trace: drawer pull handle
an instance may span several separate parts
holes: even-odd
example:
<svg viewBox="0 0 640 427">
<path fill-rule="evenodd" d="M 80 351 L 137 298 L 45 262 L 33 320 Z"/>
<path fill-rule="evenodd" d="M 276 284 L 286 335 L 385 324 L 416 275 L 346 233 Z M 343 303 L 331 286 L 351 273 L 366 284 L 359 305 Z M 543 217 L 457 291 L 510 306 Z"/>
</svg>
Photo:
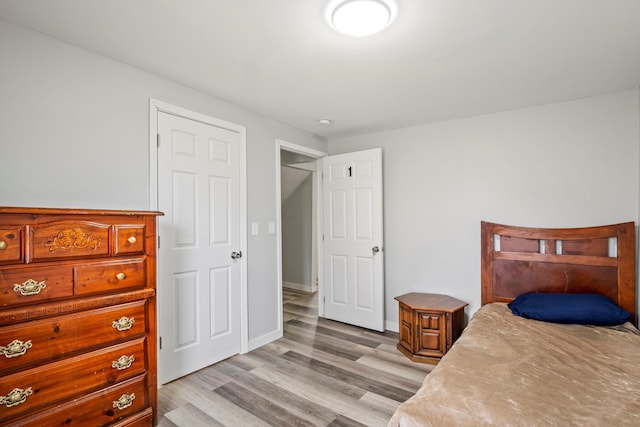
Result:
<svg viewBox="0 0 640 427">
<path fill-rule="evenodd" d="M 0 346 L 0 353 L 4 354 L 5 358 L 11 358 L 23 355 L 27 352 L 28 349 L 32 347 L 32 341 L 30 340 L 23 342 L 19 340 L 14 340 L 6 346 Z"/>
<path fill-rule="evenodd" d="M 37 280 L 29 279 L 21 284 L 14 284 L 13 291 L 19 293 L 24 296 L 35 295 L 39 294 L 46 286 L 45 281 L 38 282 Z"/>
<path fill-rule="evenodd" d="M 135 236 L 132 236 L 127 239 L 127 241 L 131 244 L 132 244 L 136 243 L 137 240 Z"/>
<path fill-rule="evenodd" d="M 113 408 L 117 409 L 122 410 L 132 405 L 135 398 L 135 394 L 134 393 L 128 394 L 124 393 L 117 401 L 113 401 Z"/>
<path fill-rule="evenodd" d="M 117 360 L 112 362 L 112 367 L 118 370 L 123 370 L 129 368 L 135 360 L 135 359 L 134 355 L 129 356 L 123 355 Z"/>
<path fill-rule="evenodd" d="M 7 244 L 4 240 L 0 240 L 0 250 L 3 250 L 7 248 Z"/>
<path fill-rule="evenodd" d="M 126 275 L 124 273 L 120 272 L 121 273 L 116 274 L 116 278 L 121 281 L 122 279 L 123 281 L 126 277 Z"/>
<path fill-rule="evenodd" d="M 8 408 L 21 404 L 25 402 L 28 396 L 30 396 L 33 392 L 31 386 L 26 389 L 22 389 L 16 388 L 11 391 L 8 395 L 4 396 L 0 396 L 0 405 L 4 405 Z"/>
<path fill-rule="evenodd" d="M 130 330 L 135 322 L 134 317 L 128 318 L 124 316 L 119 319 L 114 321 L 113 320 L 112 327 L 117 330 L 120 331 Z"/>
</svg>

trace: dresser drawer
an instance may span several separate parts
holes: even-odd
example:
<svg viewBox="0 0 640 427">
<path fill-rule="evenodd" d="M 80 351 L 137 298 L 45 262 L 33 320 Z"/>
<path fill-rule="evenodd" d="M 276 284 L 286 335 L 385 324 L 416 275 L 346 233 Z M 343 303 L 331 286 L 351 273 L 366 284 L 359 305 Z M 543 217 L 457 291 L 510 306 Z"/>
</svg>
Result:
<svg viewBox="0 0 640 427">
<path fill-rule="evenodd" d="M 145 232 L 145 228 L 143 224 L 136 224 L 132 225 L 128 224 L 114 225 L 115 235 L 115 248 L 114 253 L 117 255 L 122 255 L 140 253 L 144 253 Z"/>
<path fill-rule="evenodd" d="M 144 258 L 135 259 L 88 263 L 74 267 L 75 295 L 82 295 L 107 292 L 118 292 L 138 288 L 144 288 L 146 281 L 146 262 Z"/>
<path fill-rule="evenodd" d="M 128 416 L 144 409 L 148 404 L 145 394 L 145 374 L 103 390 L 98 391 L 64 404 L 56 406 L 54 410 L 47 410 L 12 423 L 8 426 L 17 427 L 56 427 L 68 425 L 75 426 L 105 426 L 121 420 L 130 422 L 122 425 L 132 426 L 134 425 L 151 426 L 151 409 L 142 412 L 132 417 Z M 135 424 L 136 421 L 146 422 L 146 424 Z"/>
<path fill-rule="evenodd" d="M 54 222 L 32 225 L 28 227 L 31 246 L 31 261 L 46 261 L 54 259 L 107 256 L 109 255 L 109 235 L 110 225 L 86 221 L 58 221 Z"/>
<path fill-rule="evenodd" d="M 10 263 L 23 262 L 22 228 L 19 226 L 0 226 L 0 264 Z"/>
<path fill-rule="evenodd" d="M 122 421 L 115 424 L 111 425 L 111 427 L 153 427 L 153 412 L 152 408 L 147 408 L 146 410 L 138 414 L 133 415 L 130 417 Z"/>
<path fill-rule="evenodd" d="M 146 299 L 116 306 L 77 313 L 21 324 L 7 326 L 0 328 L 0 374 L 4 374 L 28 367 L 58 359 L 85 349 L 95 348 L 99 345 L 122 341 L 143 335 L 146 331 L 146 321 L 145 317 Z M 120 322 L 124 317 L 132 322 L 130 328 L 126 329 L 125 321 Z"/>
<path fill-rule="evenodd" d="M 87 393 L 132 377 L 145 372 L 145 339 L 141 338 L 128 342 L 27 370 L 0 378 L 0 424 L 7 419 L 36 411 L 56 401 L 86 395 Z M 118 370 L 118 362 L 123 358 L 134 358 L 130 366 Z"/>
<path fill-rule="evenodd" d="M 71 297 L 73 294 L 73 272 L 71 266 L 48 265 L 39 267 L 5 268 L 0 269 L 0 307 L 16 304 L 31 304 L 60 298 Z"/>
</svg>

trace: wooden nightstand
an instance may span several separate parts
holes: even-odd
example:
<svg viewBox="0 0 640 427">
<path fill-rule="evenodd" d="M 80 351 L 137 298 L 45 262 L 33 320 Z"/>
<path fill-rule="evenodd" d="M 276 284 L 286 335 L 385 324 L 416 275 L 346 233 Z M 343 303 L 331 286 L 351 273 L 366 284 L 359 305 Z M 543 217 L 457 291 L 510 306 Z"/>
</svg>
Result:
<svg viewBox="0 0 640 427">
<path fill-rule="evenodd" d="M 443 357 L 463 331 L 464 316 L 464 307 L 469 304 L 446 295 L 417 293 L 409 293 L 395 298 L 399 303 L 399 341 L 396 348 L 413 361 L 417 362 L 435 364 Z"/>
</svg>

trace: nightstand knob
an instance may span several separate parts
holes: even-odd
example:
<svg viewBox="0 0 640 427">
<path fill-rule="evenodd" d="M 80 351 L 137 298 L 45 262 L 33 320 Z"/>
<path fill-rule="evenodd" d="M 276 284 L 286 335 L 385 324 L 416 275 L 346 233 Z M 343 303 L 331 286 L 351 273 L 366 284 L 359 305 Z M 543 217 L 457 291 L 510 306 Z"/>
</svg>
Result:
<svg viewBox="0 0 640 427">
<path fill-rule="evenodd" d="M 131 244 L 132 244 L 136 243 L 137 240 L 135 236 L 132 236 L 127 239 L 127 241 Z"/>
</svg>

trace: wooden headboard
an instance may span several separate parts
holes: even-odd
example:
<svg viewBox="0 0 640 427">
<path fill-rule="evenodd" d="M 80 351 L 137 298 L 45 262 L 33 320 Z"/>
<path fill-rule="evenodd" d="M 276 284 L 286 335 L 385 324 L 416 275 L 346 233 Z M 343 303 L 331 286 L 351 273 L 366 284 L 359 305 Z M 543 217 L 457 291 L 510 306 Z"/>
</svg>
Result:
<svg viewBox="0 0 640 427">
<path fill-rule="evenodd" d="M 631 321 L 637 325 L 636 301 L 635 226 L 633 222 L 612 225 L 583 228 L 563 228 L 549 229 L 511 226 L 481 222 L 481 259 L 482 305 L 493 302 L 508 302 L 521 294 L 530 292 L 595 293 L 604 295 L 632 314 Z"/>
</svg>

